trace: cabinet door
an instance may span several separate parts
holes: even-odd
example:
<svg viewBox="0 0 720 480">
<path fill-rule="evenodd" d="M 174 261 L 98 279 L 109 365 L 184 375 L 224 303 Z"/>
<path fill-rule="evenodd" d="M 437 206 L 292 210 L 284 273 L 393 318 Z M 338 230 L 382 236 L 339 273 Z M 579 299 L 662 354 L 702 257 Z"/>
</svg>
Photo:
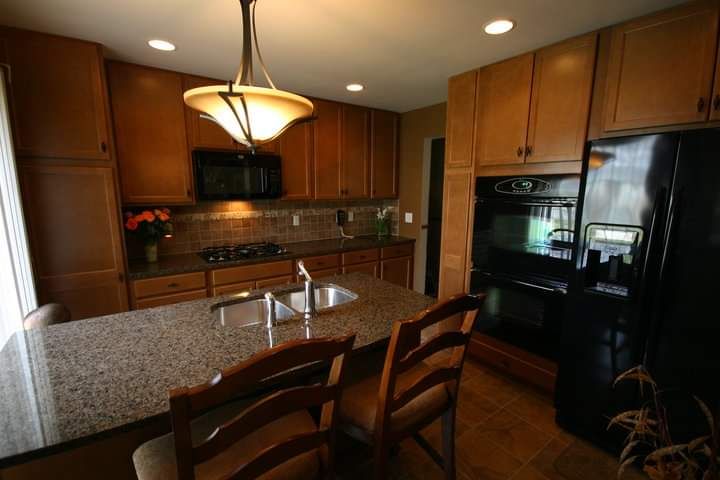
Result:
<svg viewBox="0 0 720 480">
<path fill-rule="evenodd" d="M 581 161 L 587 132 L 596 50 L 597 35 L 593 33 L 542 49 L 536 53 L 532 87 L 532 95 L 526 157 L 526 162 Z"/>
<path fill-rule="evenodd" d="M 74 320 L 127 310 L 127 291 L 124 281 L 124 268 L 118 212 L 112 167 L 53 166 L 36 163 L 25 163 L 20 166 L 21 187 L 40 303 L 59 302 L 70 308 Z"/>
<path fill-rule="evenodd" d="M 534 58 L 534 54 L 526 54 L 481 69 L 478 74 L 477 99 L 477 124 L 475 152 L 477 166 L 524 163 L 528 123 Z"/>
<path fill-rule="evenodd" d="M 184 112 L 182 76 L 178 73 L 123 63 L 112 63 L 108 64 L 108 72 L 123 200 L 126 204 L 184 204 L 192 202 L 190 160 L 186 136 Z"/>
<path fill-rule="evenodd" d="M 185 112 L 187 127 L 187 133 L 191 149 L 204 149 L 204 148 L 229 150 L 237 148 L 237 144 L 225 130 L 213 121 L 206 119 L 200 117 L 200 112 L 189 107 L 185 106 Z M 184 75 L 182 80 L 183 82 L 183 92 L 194 88 L 222 84 L 226 82 L 203 77 Z"/>
<path fill-rule="evenodd" d="M 341 181 L 341 145 L 340 136 L 342 109 L 340 104 L 323 100 L 313 100 L 317 118 L 314 122 L 314 186 L 316 199 L 336 199 L 340 197 Z"/>
<path fill-rule="evenodd" d="M 446 299 L 453 295 L 465 292 L 468 262 L 467 254 L 469 233 L 471 223 L 471 194 L 473 186 L 473 172 L 467 171 L 446 171 L 444 182 L 443 199 L 443 217 L 441 239 L 441 250 L 439 288 L 439 299 Z"/>
<path fill-rule="evenodd" d="M 398 198 L 398 131 L 399 115 L 392 112 L 373 110 L 371 114 L 371 145 L 370 149 L 371 161 L 371 198 Z"/>
<path fill-rule="evenodd" d="M 369 159 L 369 112 L 367 108 L 351 105 L 343 105 L 341 129 L 342 135 L 342 147 L 341 156 L 343 175 L 343 184 L 341 192 L 343 197 L 350 199 L 369 198 L 369 176 L 370 172 Z"/>
<path fill-rule="evenodd" d="M 352 273 L 364 273 L 373 277 L 378 278 L 378 261 L 375 262 L 363 263 L 359 264 L 349 265 L 343 267 L 343 274 Z"/>
<path fill-rule="evenodd" d="M 608 131 L 707 121 L 709 108 L 717 40 L 718 8 L 716 2 L 699 2 L 632 21 L 613 28 L 607 77 L 604 130 Z"/>
<path fill-rule="evenodd" d="M 467 167 L 472 164 L 472 154 L 475 123 L 476 92 L 477 82 L 477 71 L 472 71 L 450 78 L 448 85 L 448 99 L 446 137 L 446 168 Z"/>
<path fill-rule="evenodd" d="M 279 148 L 282 161 L 282 172 L 283 198 L 289 200 L 306 200 L 312 198 L 312 174 L 313 170 L 312 145 L 312 137 L 313 129 L 311 123 L 306 122 L 292 126 L 279 137 Z"/>
<path fill-rule="evenodd" d="M 401 286 L 407 288 L 412 288 L 412 257 L 401 257 L 398 258 L 381 261 L 381 279 Z"/>
<path fill-rule="evenodd" d="M 109 160 L 106 98 L 102 74 L 102 57 L 99 45 L 61 37 L 0 28 L 0 60 L 10 65 L 12 80 L 9 84 L 9 101 L 11 110 L 15 149 L 19 156 Z"/>
</svg>

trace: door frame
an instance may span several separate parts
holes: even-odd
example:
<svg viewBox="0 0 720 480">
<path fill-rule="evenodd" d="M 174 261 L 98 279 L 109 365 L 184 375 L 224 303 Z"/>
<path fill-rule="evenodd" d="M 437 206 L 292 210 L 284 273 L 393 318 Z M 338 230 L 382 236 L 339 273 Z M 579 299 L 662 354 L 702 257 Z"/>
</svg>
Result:
<svg viewBox="0 0 720 480">
<path fill-rule="evenodd" d="M 424 138 L 423 143 L 422 170 L 421 202 L 420 213 L 420 229 L 417 241 L 414 270 L 414 290 L 420 293 L 425 293 L 425 278 L 427 266 L 428 231 L 427 227 L 429 220 L 429 197 L 432 145 L 433 140 L 446 138 L 445 134 Z"/>
</svg>

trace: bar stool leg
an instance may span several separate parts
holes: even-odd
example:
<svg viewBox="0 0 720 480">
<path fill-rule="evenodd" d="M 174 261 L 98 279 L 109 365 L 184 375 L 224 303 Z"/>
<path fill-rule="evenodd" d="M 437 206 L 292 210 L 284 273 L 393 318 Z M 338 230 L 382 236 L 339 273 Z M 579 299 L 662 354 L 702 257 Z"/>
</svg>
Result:
<svg viewBox="0 0 720 480">
<path fill-rule="evenodd" d="M 446 480 L 454 480 L 456 475 L 455 472 L 455 411 L 456 413 L 455 405 L 452 405 L 442 416 L 441 425 L 443 449 L 443 467 Z"/>
</svg>

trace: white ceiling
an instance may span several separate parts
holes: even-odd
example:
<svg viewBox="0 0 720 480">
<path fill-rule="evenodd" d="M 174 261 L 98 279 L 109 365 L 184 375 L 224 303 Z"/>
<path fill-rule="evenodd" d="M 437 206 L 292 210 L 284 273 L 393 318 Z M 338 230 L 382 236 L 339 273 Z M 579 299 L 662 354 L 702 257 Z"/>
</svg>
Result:
<svg viewBox="0 0 720 480">
<path fill-rule="evenodd" d="M 677 0 L 260 0 L 257 7 L 257 23 L 262 53 L 275 83 L 280 88 L 310 95 L 403 112 L 446 100 L 446 83 L 449 76 L 569 37 L 682 2 Z M 100 42 L 106 46 L 109 57 L 186 72 L 227 79 L 234 77 L 239 64 L 241 45 L 241 21 L 239 3 L 235 0 L 1 0 L 0 5 L 0 23 Z M 517 21 L 517 28 L 506 35 L 491 38 L 482 31 L 483 24 L 495 17 L 509 17 Z M 178 45 L 175 52 L 167 53 L 151 50 L 145 43 L 150 38 L 168 39 Z M 347 93 L 343 87 L 350 82 L 362 82 L 367 90 L 358 94 Z"/>
</svg>

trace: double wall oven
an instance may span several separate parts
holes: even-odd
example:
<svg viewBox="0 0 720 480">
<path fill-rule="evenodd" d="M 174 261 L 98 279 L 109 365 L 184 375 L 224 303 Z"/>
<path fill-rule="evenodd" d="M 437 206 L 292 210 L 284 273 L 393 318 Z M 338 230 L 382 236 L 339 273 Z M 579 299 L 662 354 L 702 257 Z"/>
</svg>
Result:
<svg viewBox="0 0 720 480">
<path fill-rule="evenodd" d="M 576 175 L 549 175 L 534 177 L 478 177 L 476 183 L 476 199 L 472 251 L 471 288 L 472 293 L 485 292 L 488 296 L 474 328 L 484 334 L 554 361 L 557 352 L 567 284 L 572 268 L 575 217 L 580 177 Z"/>
</svg>

